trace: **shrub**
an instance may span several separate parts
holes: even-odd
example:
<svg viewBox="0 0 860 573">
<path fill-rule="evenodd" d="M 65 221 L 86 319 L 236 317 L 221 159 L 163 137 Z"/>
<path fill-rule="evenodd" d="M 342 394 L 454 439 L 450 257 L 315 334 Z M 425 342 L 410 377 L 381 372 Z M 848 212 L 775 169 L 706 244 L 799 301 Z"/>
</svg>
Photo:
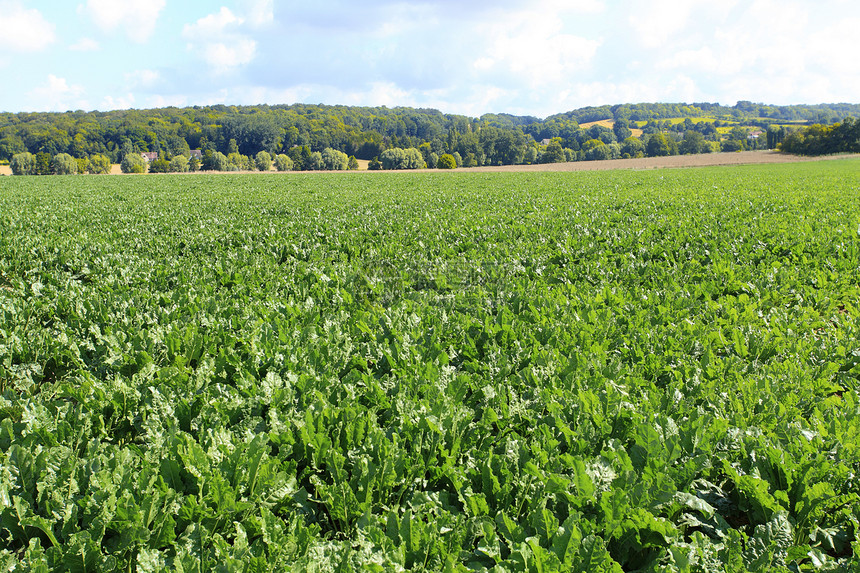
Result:
<svg viewBox="0 0 860 573">
<path fill-rule="evenodd" d="M 343 152 L 330 148 L 325 148 L 321 154 L 324 169 L 331 170 L 348 170 L 349 162 L 348 156 Z"/>
<path fill-rule="evenodd" d="M 25 152 L 13 155 L 10 166 L 14 175 L 30 175 L 34 174 L 35 168 L 35 156 L 28 152 Z"/>
<path fill-rule="evenodd" d="M 81 174 L 88 173 L 90 169 L 90 160 L 86 156 L 82 158 L 77 158 L 75 159 L 77 166 L 77 173 Z"/>
<path fill-rule="evenodd" d="M 70 154 L 62 153 L 54 156 L 51 163 L 51 172 L 58 175 L 65 175 L 76 174 L 78 168 L 77 161 Z"/>
<path fill-rule="evenodd" d="M 188 171 L 189 167 L 189 161 L 185 156 L 181 155 L 176 155 L 170 160 L 169 167 L 169 172 L 184 172 Z"/>
<path fill-rule="evenodd" d="M 159 158 L 150 162 L 149 167 L 149 173 L 166 173 L 170 171 L 170 167 L 171 165 L 169 161 L 163 158 Z"/>
<path fill-rule="evenodd" d="M 384 151 L 380 157 L 382 163 L 382 167 L 387 170 L 392 169 L 417 169 L 425 167 L 425 161 L 423 156 L 419 150 L 415 148 L 401 149 L 403 148 L 392 148 Z"/>
<path fill-rule="evenodd" d="M 439 169 L 454 169 L 457 167 L 456 160 L 453 155 L 447 153 L 440 156 L 435 166 Z"/>
<path fill-rule="evenodd" d="M 89 159 L 89 165 L 88 172 L 92 174 L 106 174 L 110 173 L 111 165 L 110 159 L 106 155 L 100 154 L 94 154 Z"/>
<path fill-rule="evenodd" d="M 284 154 L 280 154 L 275 157 L 274 162 L 276 168 L 279 172 L 290 171 L 293 169 L 293 162 L 288 155 Z"/>
<path fill-rule="evenodd" d="M 270 171 L 272 164 L 272 158 L 270 154 L 266 151 L 261 151 L 256 154 L 255 159 L 255 165 L 258 171 Z"/>
<path fill-rule="evenodd" d="M 121 163 L 121 169 L 123 173 L 130 174 L 134 174 L 145 173 L 147 168 L 146 162 L 140 154 L 132 153 L 126 154 Z"/>
</svg>

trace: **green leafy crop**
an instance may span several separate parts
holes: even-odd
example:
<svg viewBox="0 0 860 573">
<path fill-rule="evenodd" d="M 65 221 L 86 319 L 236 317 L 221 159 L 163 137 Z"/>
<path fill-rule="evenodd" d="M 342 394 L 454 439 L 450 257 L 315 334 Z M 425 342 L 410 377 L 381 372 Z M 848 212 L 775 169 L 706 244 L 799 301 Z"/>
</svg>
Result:
<svg viewBox="0 0 860 573">
<path fill-rule="evenodd" d="M 0 564 L 5 571 L 41 571 L 856 571 L 860 556 L 860 234 L 860 163 L 850 160 L 789 165 L 644 172 L 391 174 L 376 176 L 167 176 L 155 178 L 0 178 Z"/>
</svg>

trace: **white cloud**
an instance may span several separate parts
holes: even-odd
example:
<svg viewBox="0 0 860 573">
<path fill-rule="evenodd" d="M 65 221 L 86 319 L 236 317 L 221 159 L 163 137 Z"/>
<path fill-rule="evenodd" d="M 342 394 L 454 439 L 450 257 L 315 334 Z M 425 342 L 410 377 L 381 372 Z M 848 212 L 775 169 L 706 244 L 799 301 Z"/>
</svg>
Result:
<svg viewBox="0 0 860 573">
<path fill-rule="evenodd" d="M 253 26 L 259 27 L 274 23 L 274 4 L 273 0 L 241 0 L 240 4 L 242 11 L 245 15 L 248 22 Z"/>
<path fill-rule="evenodd" d="M 221 7 L 218 13 L 212 14 L 202 18 L 193 24 L 186 25 L 183 29 L 182 35 L 188 42 L 188 48 L 198 53 L 201 58 L 217 72 L 225 72 L 249 63 L 253 60 L 256 54 L 257 45 L 256 41 L 241 33 L 241 26 L 245 21 L 226 7 Z"/>
<path fill-rule="evenodd" d="M 135 98 L 133 94 L 129 93 L 124 96 L 112 97 L 114 96 L 105 96 L 102 101 L 101 109 L 112 110 L 130 109 L 134 107 Z"/>
<path fill-rule="evenodd" d="M 69 46 L 69 50 L 73 51 L 84 52 L 90 52 L 99 50 L 100 46 L 98 42 L 90 38 L 82 38 L 75 43 Z"/>
<path fill-rule="evenodd" d="M 169 96 L 156 95 L 148 98 L 147 105 L 148 108 L 182 107 L 189 105 L 187 96 L 181 95 Z"/>
<path fill-rule="evenodd" d="M 146 69 L 141 69 L 133 72 L 124 74 L 124 77 L 127 85 L 134 88 L 150 88 L 156 85 L 160 81 L 161 77 L 158 71 Z"/>
<path fill-rule="evenodd" d="M 26 9 L 20 2 L 13 0 L 0 1 L 0 49 L 22 52 L 31 52 L 44 50 L 55 41 L 55 26 L 44 18 L 39 10 L 33 9 Z"/>
<path fill-rule="evenodd" d="M 154 33 L 159 14 L 166 4 L 166 0 L 88 0 L 84 9 L 101 29 L 106 32 L 112 33 L 120 28 L 133 41 L 139 43 L 145 43 Z"/>
<path fill-rule="evenodd" d="M 78 99 L 84 92 L 84 87 L 76 85 L 70 85 L 66 79 L 50 74 L 47 78 L 46 83 L 32 90 L 28 95 L 31 100 L 32 108 L 42 111 L 63 111 L 71 109 L 80 109 L 88 107 L 85 100 Z"/>
<path fill-rule="evenodd" d="M 472 67 L 476 72 L 488 74 L 497 82 L 503 82 L 503 87 L 528 87 L 532 89 L 558 89 L 557 83 L 567 83 L 573 74 L 588 69 L 603 41 L 571 33 L 575 26 L 565 25 L 566 12 L 572 11 L 568 5 L 562 11 L 554 0 L 549 0 L 525 10 L 508 11 L 494 19 L 488 19 L 482 22 L 476 31 L 485 50 L 473 60 Z M 580 9 L 599 10 L 600 6 L 581 3 Z"/>
</svg>

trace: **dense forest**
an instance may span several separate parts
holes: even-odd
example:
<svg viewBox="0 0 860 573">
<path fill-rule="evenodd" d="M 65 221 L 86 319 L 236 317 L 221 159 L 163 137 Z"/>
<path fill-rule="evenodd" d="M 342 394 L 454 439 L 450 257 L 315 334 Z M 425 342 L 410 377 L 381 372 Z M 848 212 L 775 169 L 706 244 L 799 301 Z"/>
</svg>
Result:
<svg viewBox="0 0 860 573">
<path fill-rule="evenodd" d="M 444 165 L 469 166 L 591 160 L 776 147 L 797 128 L 817 124 L 829 126 L 848 118 L 860 118 L 860 104 L 777 106 L 740 102 L 731 107 L 708 103 L 682 104 L 648 103 L 584 108 L 544 118 L 491 113 L 478 118 L 447 114 L 431 109 L 305 105 L 216 106 L 99 112 L 70 111 L 63 113 L 0 113 L 0 161 L 11 163 L 16 174 L 103 172 L 119 162 L 128 172 L 155 171 L 268 169 L 293 170 L 356 168 L 358 159 L 371 161 L 370 168 L 436 167 L 444 155 Z M 600 120 L 604 125 L 582 125 Z"/>
</svg>

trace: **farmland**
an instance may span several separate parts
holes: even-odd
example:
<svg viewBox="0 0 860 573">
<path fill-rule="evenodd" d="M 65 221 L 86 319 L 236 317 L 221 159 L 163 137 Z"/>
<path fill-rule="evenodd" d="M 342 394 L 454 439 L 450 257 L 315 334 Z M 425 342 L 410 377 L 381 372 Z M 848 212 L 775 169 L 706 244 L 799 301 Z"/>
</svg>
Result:
<svg viewBox="0 0 860 573">
<path fill-rule="evenodd" d="M 421 571 L 855 571 L 860 557 L 860 210 L 860 161 L 839 161 L 655 171 L 249 176 L 3 177 L 0 181 L 0 558 L 3 570 L 116 571 Z"/>
</svg>

